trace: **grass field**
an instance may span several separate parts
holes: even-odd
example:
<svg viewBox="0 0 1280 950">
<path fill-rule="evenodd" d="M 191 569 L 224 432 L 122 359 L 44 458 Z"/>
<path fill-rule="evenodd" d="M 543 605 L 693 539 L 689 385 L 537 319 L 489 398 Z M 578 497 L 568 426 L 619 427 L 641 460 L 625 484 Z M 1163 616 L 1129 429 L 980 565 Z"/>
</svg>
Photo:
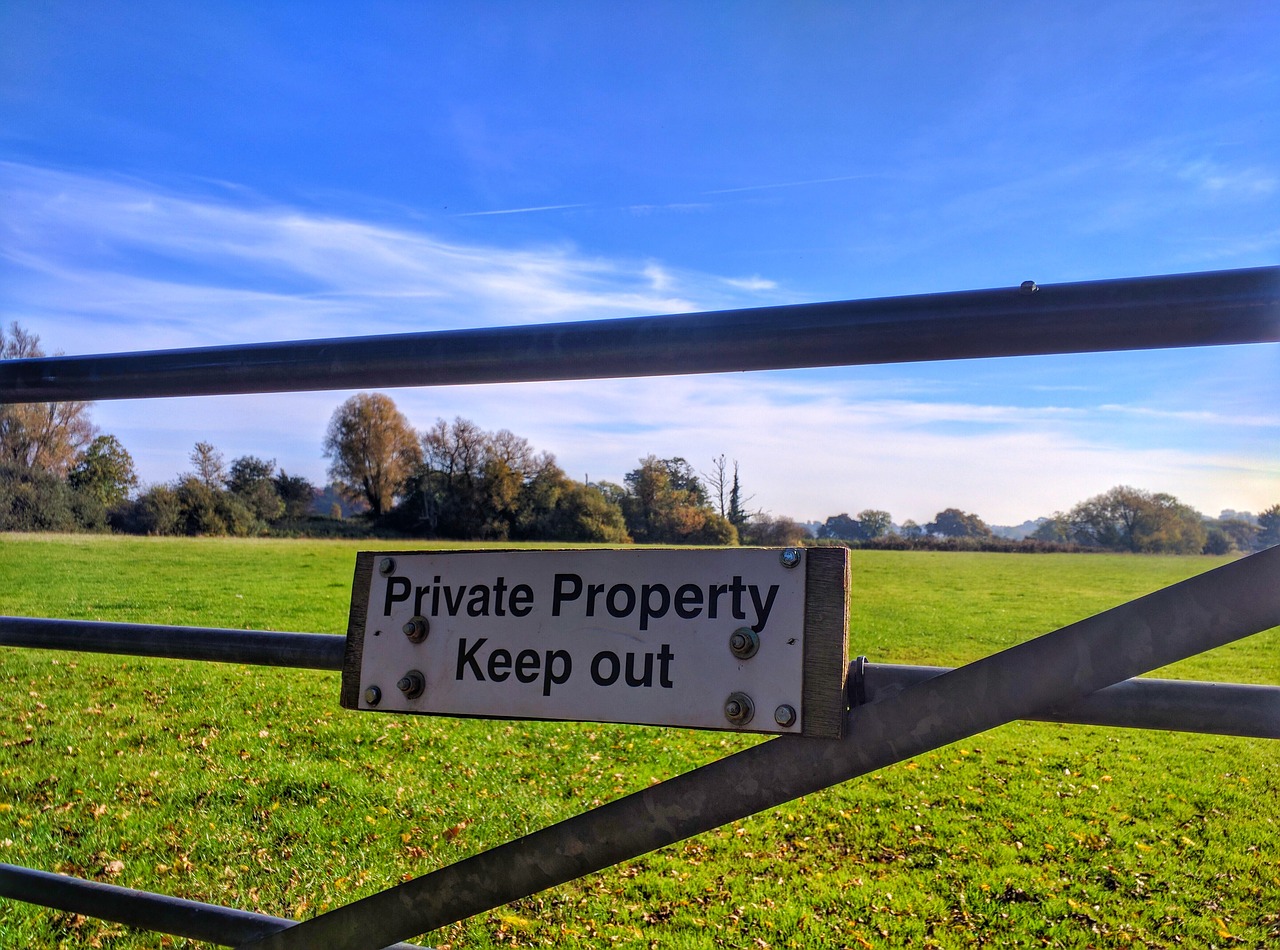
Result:
<svg viewBox="0 0 1280 950">
<path fill-rule="evenodd" d="M 1050 946 L 1262 947 L 1280 944 L 1280 749 L 1265 741 L 1018 722 L 426 936 L 437 946 L 881 947 Z M 1 649 L 0 670 L 9 695 L 0 712 L 0 860 L 289 917 L 305 917 L 416 876 L 749 744 L 751 738 L 643 727 L 466 721 L 362 715 L 338 708 L 338 674 L 50 652 Z M 356 543 L 7 536 L 0 538 L 0 613 L 338 633 L 344 630 Z M 877 661 L 949 665 L 965 662 L 1215 566 L 1219 559 L 853 552 L 851 651 Z M 0 947 L 157 947 L 186 943 L 13 902 L 0 902 Z M 1274 630 L 1161 672 L 1165 676 L 1280 684 L 1280 631 Z"/>
</svg>

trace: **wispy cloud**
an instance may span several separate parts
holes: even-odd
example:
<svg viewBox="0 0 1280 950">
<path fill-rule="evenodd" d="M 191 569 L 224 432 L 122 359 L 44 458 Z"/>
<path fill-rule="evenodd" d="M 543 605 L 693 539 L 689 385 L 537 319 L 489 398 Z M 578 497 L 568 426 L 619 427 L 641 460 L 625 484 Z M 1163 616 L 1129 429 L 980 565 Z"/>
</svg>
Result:
<svg viewBox="0 0 1280 950">
<path fill-rule="evenodd" d="M 519 214 L 575 209 L 588 207 L 584 204 L 579 203 L 575 204 L 562 204 L 492 210 L 456 213 L 454 217 L 472 217 Z"/>
<path fill-rule="evenodd" d="M 490 429 L 507 427 L 557 455 L 571 475 L 618 480 L 645 454 L 682 455 L 702 469 L 720 451 L 740 460 L 754 506 L 809 519 L 874 506 L 920 521 L 953 504 L 1000 523 L 1045 514 L 1123 481 L 1173 492 L 1195 504 L 1250 508 L 1266 503 L 1278 480 L 1275 445 L 1258 445 L 1257 432 L 1275 421 L 1266 410 L 1230 414 L 1213 402 L 1187 412 L 1133 399 L 1100 376 L 1035 377 L 1020 393 L 1051 390 L 1054 404 L 1019 405 L 1014 394 L 940 367 L 932 369 L 848 370 L 399 390 L 392 395 L 417 426 L 461 414 Z M 729 276 L 696 272 L 666 260 L 613 258 L 585 253 L 568 244 L 504 247 L 447 240 L 427 230 L 310 213 L 220 189 L 218 199 L 176 193 L 133 180 L 76 175 L 12 164 L 0 168 L 0 320 L 20 319 L 52 348 L 81 353 L 395 332 L 728 308 L 789 301 L 776 282 L 765 275 Z M 208 437 L 230 456 L 249 453 L 275 458 L 289 471 L 323 479 L 320 446 L 326 421 L 346 392 L 99 403 L 94 418 L 131 448 L 146 480 L 166 480 L 185 468 L 191 444 Z M 1134 440 L 1128 436 L 1148 421 L 1175 423 L 1177 440 Z M 1198 439 L 1216 446 L 1209 452 L 1182 447 Z M 1247 433 L 1214 443 L 1204 433 Z M 1137 420 L 1132 428 L 1115 425 L 1120 416 Z"/>
</svg>

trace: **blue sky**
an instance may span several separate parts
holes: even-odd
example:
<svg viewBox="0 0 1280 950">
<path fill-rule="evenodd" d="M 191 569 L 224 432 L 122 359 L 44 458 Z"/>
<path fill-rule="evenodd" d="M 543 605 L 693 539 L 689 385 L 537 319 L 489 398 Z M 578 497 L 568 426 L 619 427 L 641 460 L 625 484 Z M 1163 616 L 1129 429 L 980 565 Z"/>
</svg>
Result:
<svg viewBox="0 0 1280 950">
<path fill-rule="evenodd" d="M 0 7 L 0 317 L 38 332 L 49 352 L 86 353 L 620 316 L 1222 269 L 1280 263 L 1280 8 L 1271 3 L 701 3 L 107 4 L 14 2 Z M 459 415 L 526 436 L 578 478 L 620 480 L 642 455 L 684 456 L 705 472 L 720 452 L 738 461 L 754 506 L 806 520 L 873 507 L 922 522 L 951 505 L 1003 524 L 1047 514 L 1120 483 L 1173 493 L 1204 511 L 1257 510 L 1280 500 L 1280 346 L 1268 345 L 734 375 L 389 391 L 416 426 Z M 94 421 L 123 440 L 148 482 L 174 478 L 196 440 L 212 440 L 229 457 L 253 453 L 323 482 L 322 434 L 343 393 L 98 403 Z"/>
</svg>

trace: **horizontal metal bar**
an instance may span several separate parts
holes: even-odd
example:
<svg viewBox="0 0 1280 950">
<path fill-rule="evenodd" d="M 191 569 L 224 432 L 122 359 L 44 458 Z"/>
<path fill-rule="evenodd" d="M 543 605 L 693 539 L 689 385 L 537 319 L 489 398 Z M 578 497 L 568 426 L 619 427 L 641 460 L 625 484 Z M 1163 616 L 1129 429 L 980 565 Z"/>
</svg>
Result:
<svg viewBox="0 0 1280 950">
<path fill-rule="evenodd" d="M 322 946 L 331 950 L 370 950 L 387 941 L 424 933 L 777 805 L 1054 706 L 1072 703 L 1098 690 L 1222 644 L 1280 625 L 1280 546 L 1234 562 L 915 685 L 881 701 L 851 709 L 845 739 L 828 740 L 783 735 L 467 859 L 308 920 L 297 927 L 247 943 L 240 950 L 286 950 Z"/>
<path fill-rule="evenodd" d="M 1280 341 L 1280 266 L 1195 274 L 1071 283 L 582 322 L 99 355 L 0 361 L 0 403 L 106 399 L 650 376 Z"/>
<path fill-rule="evenodd" d="M 346 638 L 331 635 L 0 616 L 0 646 L 21 647 L 341 671 Z M 1039 720 L 1280 739 L 1280 687 L 1151 679 L 1143 678 L 1115 685 L 1069 706 L 1046 711 Z M 944 667 L 866 663 L 852 667 L 851 675 L 861 678 L 869 702 L 949 671 Z"/>
<path fill-rule="evenodd" d="M 232 946 L 295 926 L 297 921 L 97 882 L 13 865 L 0 863 L 0 896 L 148 930 L 226 946 Z M 397 942 L 387 950 L 425 950 L 417 945 Z"/>
<path fill-rule="evenodd" d="M 1027 718 L 1041 721 L 1280 739 L 1280 686 L 1220 683 L 1146 678 L 1133 678 L 1098 691 L 1068 705 L 1055 705 Z M 854 665 L 853 675 L 862 677 L 867 702 L 875 702 L 949 671 L 950 668 L 867 663 Z"/>
<path fill-rule="evenodd" d="M 212 628 L 0 616 L 0 645 L 245 664 L 332 670 L 341 670 L 345 646 L 345 636 L 308 633 L 291 633 Z"/>
</svg>

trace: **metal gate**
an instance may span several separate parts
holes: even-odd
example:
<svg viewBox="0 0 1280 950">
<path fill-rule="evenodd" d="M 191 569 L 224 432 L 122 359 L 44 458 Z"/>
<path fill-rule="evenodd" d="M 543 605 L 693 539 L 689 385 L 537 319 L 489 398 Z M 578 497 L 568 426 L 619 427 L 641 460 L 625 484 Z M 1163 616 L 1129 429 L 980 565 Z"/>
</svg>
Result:
<svg viewBox="0 0 1280 950">
<path fill-rule="evenodd" d="M 953 670 L 854 662 L 843 739 L 778 737 L 302 923 L 0 864 L 0 896 L 249 950 L 326 947 L 372 950 L 429 931 L 1014 720 L 1031 719 L 1280 738 L 1280 687 L 1175 682 L 1131 678 L 1280 624 L 1280 553 L 1277 546 Z M 1280 341 L 1280 266 L 1223 272 L 1016 288 L 549 325 L 0 362 L 0 402 L 32 402 L 645 376 Z M 0 645 L 337 670 L 342 666 L 344 641 L 333 636 L 0 617 Z"/>
</svg>

